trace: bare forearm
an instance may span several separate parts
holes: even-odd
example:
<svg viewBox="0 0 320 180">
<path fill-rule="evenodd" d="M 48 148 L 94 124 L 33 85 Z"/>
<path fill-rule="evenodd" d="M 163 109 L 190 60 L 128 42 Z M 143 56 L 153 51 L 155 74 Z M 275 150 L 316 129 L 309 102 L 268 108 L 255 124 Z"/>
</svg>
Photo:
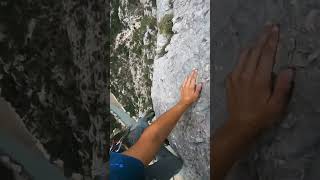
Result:
<svg viewBox="0 0 320 180">
<path fill-rule="evenodd" d="M 163 142 L 168 136 L 172 130 L 173 129 L 183 113 L 188 107 L 179 103 L 174 106 L 168 111 L 160 116 L 154 123 L 147 128 L 143 134 L 143 136 L 145 135 L 148 137 L 152 137 L 153 141 L 152 143 L 154 144 L 161 145 Z"/>
<path fill-rule="evenodd" d="M 217 131 L 213 138 L 213 154 L 212 158 L 213 162 L 213 178 L 217 180 L 222 180 L 228 171 L 237 160 L 246 152 L 247 152 L 251 145 L 254 141 L 258 134 L 258 130 L 251 128 L 244 127 L 241 125 L 228 121 L 225 125 L 219 129 Z"/>
<path fill-rule="evenodd" d="M 135 151 L 134 155 L 135 154 L 139 156 L 138 157 L 146 166 L 153 159 L 155 155 L 159 150 L 164 141 L 168 136 L 180 118 L 183 113 L 188 107 L 188 106 L 178 103 L 165 113 L 163 114 L 154 122 L 147 128 L 146 128 L 136 144 L 131 148 L 130 147 L 130 151 L 128 150 L 130 156 L 131 151 Z M 143 148 L 140 147 L 145 147 Z"/>
<path fill-rule="evenodd" d="M 197 75 L 197 71 L 195 68 L 190 75 L 186 77 L 180 89 L 180 99 L 178 103 L 168 111 L 162 115 L 146 129 L 145 129 L 143 133 L 139 139 L 134 145 L 124 152 L 125 155 L 131 156 L 140 160 L 145 164 L 143 165 L 148 165 L 155 155 L 159 150 L 162 144 L 172 130 L 175 126 L 182 115 L 187 109 L 190 106 L 197 100 L 201 92 L 202 84 L 196 84 Z"/>
</svg>

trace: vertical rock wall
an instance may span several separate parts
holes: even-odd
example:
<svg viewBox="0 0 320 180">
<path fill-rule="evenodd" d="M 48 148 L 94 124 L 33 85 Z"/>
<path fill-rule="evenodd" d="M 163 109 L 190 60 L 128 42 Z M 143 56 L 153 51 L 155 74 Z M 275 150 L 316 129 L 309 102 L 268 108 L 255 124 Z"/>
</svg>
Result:
<svg viewBox="0 0 320 180">
<path fill-rule="evenodd" d="M 152 95 L 153 106 L 157 116 L 165 112 L 177 102 L 179 98 L 179 90 L 180 86 L 187 74 L 191 72 L 192 68 L 197 68 L 199 72 L 198 82 L 205 82 L 199 101 L 192 106 L 181 118 L 171 134 L 169 138 L 171 145 L 178 153 L 184 161 L 183 169 L 180 173 L 184 179 L 192 180 L 201 179 L 209 179 L 209 153 L 210 121 L 209 98 L 210 100 L 209 85 L 210 69 L 209 65 L 210 51 L 210 0 L 201 1 L 191 0 L 192 1 L 178 0 L 173 1 L 167 0 L 157 0 L 157 17 L 158 23 L 165 22 L 163 27 L 158 27 L 161 32 L 158 35 L 157 48 L 159 53 L 155 59 L 153 76 Z M 164 46 L 164 53 L 160 53 Z M 172 14 L 171 19 L 168 15 Z M 162 20 L 165 16 L 166 20 Z"/>
<path fill-rule="evenodd" d="M 319 162 L 319 132 L 320 126 L 319 115 L 319 94 L 320 86 L 319 82 L 320 76 L 319 56 L 320 40 L 320 1 L 309 0 L 270 1 L 266 0 L 260 1 L 251 0 L 247 1 L 241 0 L 227 0 L 223 1 L 213 1 L 214 23 L 212 27 L 214 31 L 213 36 L 214 52 L 212 53 L 214 65 L 213 94 L 213 123 L 214 129 L 218 128 L 226 118 L 226 109 L 224 79 L 227 73 L 231 71 L 237 61 L 237 57 L 241 47 L 248 46 L 262 30 L 265 23 L 270 22 L 279 23 L 281 31 L 280 44 L 275 70 L 276 72 L 283 67 L 293 65 L 297 67 L 294 92 L 287 117 L 280 124 L 264 134 L 246 158 L 239 162 L 230 174 L 229 179 L 244 179 L 248 180 L 253 179 L 267 180 L 282 179 L 298 180 L 305 179 L 319 179 L 319 173 L 314 174 L 308 170 L 313 166 L 314 162 Z"/>
</svg>

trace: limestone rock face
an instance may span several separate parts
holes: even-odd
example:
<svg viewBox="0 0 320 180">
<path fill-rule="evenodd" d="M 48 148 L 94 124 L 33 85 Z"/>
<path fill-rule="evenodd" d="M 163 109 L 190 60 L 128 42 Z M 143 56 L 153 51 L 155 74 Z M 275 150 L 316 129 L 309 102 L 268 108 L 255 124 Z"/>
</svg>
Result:
<svg viewBox="0 0 320 180">
<path fill-rule="evenodd" d="M 181 84 L 186 76 L 193 68 L 197 68 L 199 73 L 198 82 L 205 82 L 199 101 L 192 106 L 181 118 L 171 134 L 169 140 L 171 144 L 184 161 L 184 166 L 180 174 L 185 179 L 209 179 L 209 148 L 210 126 L 210 116 L 209 103 L 210 95 L 209 91 L 210 65 L 210 14 L 209 10 L 210 6 L 210 0 L 198 1 L 194 0 L 188 1 L 183 0 L 169 1 L 157 0 L 157 15 L 158 25 L 166 15 L 172 14 L 172 27 L 170 27 L 173 33 L 169 35 L 161 32 L 170 32 L 160 25 L 158 35 L 158 40 L 167 37 L 169 42 L 165 48 L 164 54 L 158 54 L 154 64 L 152 95 L 153 106 L 157 116 L 165 112 L 177 102 L 179 98 L 179 89 Z M 159 50 L 164 43 L 157 43 Z"/>
<path fill-rule="evenodd" d="M 297 66 L 295 82 L 295 87 L 287 116 L 280 124 L 263 135 L 246 159 L 241 160 L 230 174 L 229 179 L 260 179 L 264 180 L 279 179 L 289 179 L 293 180 L 310 179 L 320 179 L 319 173 L 308 170 L 319 161 L 318 157 L 319 153 L 319 130 L 320 126 L 319 115 L 319 93 L 320 86 L 319 53 L 320 41 L 319 12 L 320 2 L 311 0 L 270 1 L 266 0 L 260 1 L 251 0 L 247 1 L 241 0 L 227 0 L 225 1 L 214 1 L 213 6 L 214 16 L 215 22 L 211 25 L 215 32 L 211 35 L 214 40 L 214 53 L 211 54 L 214 66 L 213 85 L 213 123 L 214 129 L 218 128 L 224 122 L 226 115 L 226 109 L 224 79 L 227 73 L 230 72 L 236 63 L 240 48 L 249 45 L 252 40 L 261 32 L 265 23 L 272 22 L 280 24 L 281 33 L 280 40 L 280 45 L 275 70 L 277 72 L 283 67 L 293 65 Z"/>
</svg>

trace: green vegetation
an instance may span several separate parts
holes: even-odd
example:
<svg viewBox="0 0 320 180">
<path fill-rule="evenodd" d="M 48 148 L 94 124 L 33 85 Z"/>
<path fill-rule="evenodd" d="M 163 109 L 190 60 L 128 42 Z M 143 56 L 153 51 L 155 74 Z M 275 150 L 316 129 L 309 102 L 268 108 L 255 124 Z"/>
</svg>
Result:
<svg viewBox="0 0 320 180">
<path fill-rule="evenodd" d="M 151 29 L 155 29 L 157 24 L 157 21 L 155 17 L 151 16 L 143 16 L 143 18 L 141 20 L 141 26 L 140 28 L 145 31 L 146 31 L 148 25 Z"/>
<path fill-rule="evenodd" d="M 118 9 L 120 6 L 120 1 L 118 0 L 112 0 L 111 3 L 111 4 L 113 11 L 111 14 L 111 29 L 110 27 L 111 35 L 111 43 L 112 41 L 112 44 L 115 39 L 118 33 L 120 33 L 123 28 L 123 25 L 120 20 L 118 16 Z"/>
<path fill-rule="evenodd" d="M 132 51 L 137 55 L 140 57 L 142 56 L 143 40 L 144 35 L 148 27 L 152 29 L 155 29 L 156 27 L 156 18 L 155 18 L 151 16 L 143 16 L 140 23 L 141 23 L 140 28 L 137 29 L 133 32 L 133 36 L 132 40 L 133 44 L 134 42 Z M 148 48 L 153 48 L 150 46 L 145 46 Z M 155 43 L 155 40 L 154 41 Z"/>
<path fill-rule="evenodd" d="M 143 14 L 143 10 L 144 10 L 143 6 L 140 2 L 139 0 L 128 0 L 128 6 L 127 4 L 128 11 L 131 15 L 131 13 L 136 14 Z M 117 0 L 119 1 L 121 0 Z"/>
<path fill-rule="evenodd" d="M 160 52 L 159 53 L 160 58 L 162 56 L 166 53 L 165 49 L 170 42 L 171 38 L 173 35 L 174 34 L 172 30 L 173 24 L 172 20 L 173 18 L 173 14 L 165 14 L 161 19 L 158 25 L 160 34 L 162 34 L 166 36 L 167 38 L 168 39 L 166 44 L 162 47 Z"/>
<path fill-rule="evenodd" d="M 124 8 L 118 0 L 111 0 L 113 11 L 111 15 L 111 29 L 112 29 L 110 42 L 112 41 L 111 47 L 115 47 L 115 39 L 122 31 L 130 28 L 127 24 L 121 21 L 118 16 L 118 9 L 128 9 L 127 16 L 136 15 L 140 16 L 139 23 L 140 21 L 140 27 L 132 30 L 132 39 L 127 39 L 130 43 L 129 47 L 124 42 L 118 43 L 117 48 L 112 50 L 110 65 L 111 90 L 128 112 L 133 116 L 137 116 L 140 108 L 147 109 L 152 109 L 152 102 L 151 97 L 143 97 L 146 95 L 136 91 L 132 83 L 135 79 L 130 72 L 130 68 L 132 68 L 136 71 L 140 71 L 142 74 L 141 83 L 147 86 L 148 96 L 150 96 L 152 80 L 150 78 L 152 71 L 150 66 L 153 62 L 153 59 L 148 59 L 144 51 L 154 52 L 156 41 L 156 35 L 152 35 L 148 37 L 150 43 L 144 45 L 144 36 L 150 27 L 153 32 L 157 31 L 157 21 L 156 17 L 143 15 L 144 8 L 139 1 L 129 0 L 129 3 Z M 130 67 L 128 63 L 130 57 L 130 61 L 134 61 L 134 65 Z"/>
<path fill-rule="evenodd" d="M 142 45 L 142 43 L 144 34 L 146 31 L 148 26 L 150 27 L 148 28 L 155 29 L 156 27 L 156 18 L 155 18 L 151 16 L 143 16 L 141 20 L 141 24 L 140 28 L 136 29 L 133 33 L 133 36 L 132 41 L 135 42 L 141 42 Z"/>
<path fill-rule="evenodd" d="M 160 21 L 158 25 L 160 33 L 160 34 L 164 34 L 165 35 L 169 38 L 171 38 L 173 34 L 172 28 L 173 24 L 172 19 L 173 18 L 173 14 L 167 14 L 163 16 Z"/>
</svg>

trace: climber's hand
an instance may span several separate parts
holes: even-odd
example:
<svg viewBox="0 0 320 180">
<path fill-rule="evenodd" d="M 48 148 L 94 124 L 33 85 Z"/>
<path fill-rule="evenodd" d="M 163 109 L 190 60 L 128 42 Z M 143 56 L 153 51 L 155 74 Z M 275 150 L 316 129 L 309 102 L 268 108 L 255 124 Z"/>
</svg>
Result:
<svg viewBox="0 0 320 180">
<path fill-rule="evenodd" d="M 180 100 L 178 104 L 184 105 L 185 106 L 189 106 L 198 99 L 202 88 L 202 84 L 197 84 L 196 79 L 197 81 L 197 74 L 198 76 L 197 70 L 194 69 L 191 73 L 191 74 L 186 77 L 180 89 Z"/>
<path fill-rule="evenodd" d="M 166 112 L 161 115 L 154 121 L 152 123 L 149 127 L 145 129 L 137 142 L 131 147 L 126 151 L 122 153 L 124 154 L 133 157 L 139 160 L 146 166 L 148 165 L 159 151 L 164 142 L 183 114 L 192 103 L 198 99 L 201 89 L 201 85 L 196 85 L 197 72 L 194 70 L 186 79 L 181 87 L 181 98 L 178 104 L 172 107 Z"/>
<path fill-rule="evenodd" d="M 229 120 L 253 129 L 259 130 L 269 127 L 278 119 L 282 116 L 287 106 L 294 73 L 293 69 L 288 69 L 281 71 L 275 82 L 272 81 L 272 72 L 275 61 L 276 54 L 279 37 L 279 28 L 275 25 L 267 25 L 263 34 L 254 47 L 246 49 L 241 52 L 239 61 L 233 72 L 229 74 L 226 80 L 227 92 L 228 108 L 230 115 Z"/>
</svg>

